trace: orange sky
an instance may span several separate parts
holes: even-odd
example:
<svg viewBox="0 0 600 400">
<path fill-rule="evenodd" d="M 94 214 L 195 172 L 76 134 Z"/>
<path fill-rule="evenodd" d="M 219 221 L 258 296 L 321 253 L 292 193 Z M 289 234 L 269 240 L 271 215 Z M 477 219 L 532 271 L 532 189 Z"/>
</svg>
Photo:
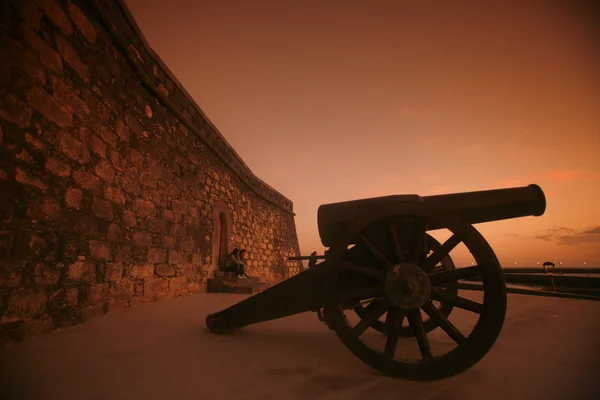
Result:
<svg viewBox="0 0 600 400">
<path fill-rule="evenodd" d="M 548 205 L 546 215 L 478 225 L 504 266 L 526 266 L 549 260 L 569 266 L 600 266 L 600 34 L 597 10 L 590 9 L 591 2 L 566 1 L 560 6 L 547 2 L 503 2 L 503 6 L 453 7 L 436 2 L 291 0 L 287 1 L 243 1 L 125 0 L 147 40 L 254 173 L 293 201 L 301 253 L 322 252 L 315 217 L 319 204 L 392 194 L 415 193 L 422 195 L 509 187 L 537 183 L 546 191 Z M 464 252 L 458 254 L 457 264 L 471 262 Z"/>
</svg>

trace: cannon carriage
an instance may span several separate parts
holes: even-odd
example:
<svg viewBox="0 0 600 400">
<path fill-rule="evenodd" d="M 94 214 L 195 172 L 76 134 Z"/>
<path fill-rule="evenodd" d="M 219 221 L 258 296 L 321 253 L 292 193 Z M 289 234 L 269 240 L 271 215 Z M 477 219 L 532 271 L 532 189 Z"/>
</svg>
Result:
<svg viewBox="0 0 600 400">
<path fill-rule="evenodd" d="M 546 206 L 544 194 L 538 185 L 524 187 L 434 196 L 398 195 L 321 205 L 318 211 L 318 230 L 323 245 L 330 248 L 322 263 L 226 309 L 208 316 L 205 323 L 212 332 L 222 333 L 257 323 L 309 311 L 319 311 L 328 327 L 333 330 L 348 349 L 362 361 L 387 375 L 416 380 L 435 380 L 458 374 L 476 364 L 492 347 L 501 331 L 506 312 L 506 289 L 500 265 L 492 249 L 472 224 L 543 214 Z M 483 285 L 483 300 L 477 301 L 459 295 L 458 281 L 478 277 Z M 476 261 L 472 266 L 457 268 L 449 253 L 459 245 L 466 247 Z M 469 333 L 454 326 L 450 317 L 457 308 L 476 317 Z M 433 351 L 429 337 L 432 331 L 442 332 L 451 342 L 441 353 Z M 449 238 L 440 244 L 429 232 L 442 229 L 449 231 Z M 409 356 L 405 351 L 405 340 L 414 341 L 418 350 Z"/>
</svg>

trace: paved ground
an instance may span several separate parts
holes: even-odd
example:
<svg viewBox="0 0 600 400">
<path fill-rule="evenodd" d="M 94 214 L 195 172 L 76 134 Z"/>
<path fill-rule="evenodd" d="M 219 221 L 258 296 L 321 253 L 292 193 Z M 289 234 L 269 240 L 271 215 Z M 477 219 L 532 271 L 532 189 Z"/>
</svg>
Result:
<svg viewBox="0 0 600 400">
<path fill-rule="evenodd" d="M 79 400 L 123 399 L 397 399 L 417 400 L 524 399 L 594 399 L 600 392 L 600 302 L 518 295 L 509 295 L 509 310 L 504 329 L 495 347 L 479 364 L 461 375 L 441 381 L 426 383 L 391 379 L 382 376 L 362 363 L 349 352 L 331 331 L 319 322 L 312 312 L 253 326 L 231 335 L 215 335 L 207 332 L 204 323 L 206 315 L 243 299 L 244 295 L 201 294 L 143 305 L 92 320 L 87 323 L 8 348 L 2 359 L 0 399 Z"/>
</svg>

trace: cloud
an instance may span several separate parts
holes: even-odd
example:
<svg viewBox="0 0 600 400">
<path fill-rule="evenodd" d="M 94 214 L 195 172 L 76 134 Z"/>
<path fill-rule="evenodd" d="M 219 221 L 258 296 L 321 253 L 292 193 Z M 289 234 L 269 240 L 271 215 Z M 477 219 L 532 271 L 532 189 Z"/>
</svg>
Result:
<svg viewBox="0 0 600 400">
<path fill-rule="evenodd" d="M 562 245 L 570 245 L 586 243 L 593 243 L 600 242 L 600 235 L 567 235 L 559 237 L 557 244 Z"/>
<path fill-rule="evenodd" d="M 563 226 L 564 227 L 559 227 L 549 228 L 548 231 L 551 232 L 555 233 L 562 232 L 575 232 L 575 230 L 570 228 L 565 227 Z"/>
<path fill-rule="evenodd" d="M 555 240 L 558 245 L 564 245 L 566 246 L 583 244 L 588 243 L 600 243 L 600 225 L 592 228 L 586 229 L 579 232 L 573 229 L 565 227 L 559 227 L 549 228 L 545 234 L 536 235 L 535 239 L 551 242 Z"/>
<path fill-rule="evenodd" d="M 600 235 L 600 226 L 596 226 L 598 227 L 592 228 L 590 229 L 583 232 L 582 232 L 583 234 L 594 235 Z"/>
</svg>

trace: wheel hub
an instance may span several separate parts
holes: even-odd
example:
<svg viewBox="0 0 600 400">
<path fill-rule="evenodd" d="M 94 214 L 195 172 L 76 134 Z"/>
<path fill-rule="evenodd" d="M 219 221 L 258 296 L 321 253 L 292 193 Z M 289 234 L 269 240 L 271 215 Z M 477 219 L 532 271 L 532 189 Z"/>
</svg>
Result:
<svg viewBox="0 0 600 400">
<path fill-rule="evenodd" d="M 428 276 L 421 268 L 416 265 L 408 263 L 404 263 L 393 267 L 387 274 L 385 280 L 385 291 L 386 295 L 395 306 L 407 310 L 416 309 L 423 305 L 429 299 L 431 288 L 430 280 Z"/>
</svg>

